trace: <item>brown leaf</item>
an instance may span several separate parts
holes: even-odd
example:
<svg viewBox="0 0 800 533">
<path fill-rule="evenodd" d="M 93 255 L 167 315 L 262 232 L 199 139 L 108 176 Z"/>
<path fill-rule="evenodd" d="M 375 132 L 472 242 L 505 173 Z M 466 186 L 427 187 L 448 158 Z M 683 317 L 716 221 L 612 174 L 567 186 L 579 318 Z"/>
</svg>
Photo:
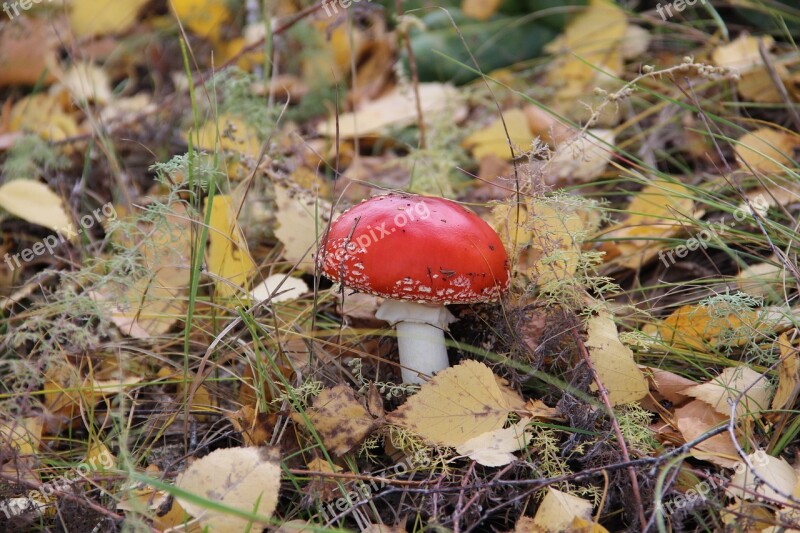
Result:
<svg viewBox="0 0 800 533">
<path fill-rule="evenodd" d="M 314 428 L 320 435 L 327 449 L 337 455 L 342 455 L 349 451 L 363 440 L 376 426 L 376 421 L 356 398 L 353 389 L 345 384 L 340 384 L 331 388 L 323 390 L 321 394 L 315 398 L 312 408 L 308 409 L 307 414 Z M 302 424 L 302 417 L 297 413 L 293 413 L 292 417 L 295 423 Z"/>
<path fill-rule="evenodd" d="M 706 403 L 699 400 L 693 400 L 684 406 L 676 409 L 674 417 L 678 427 L 686 442 L 690 442 L 711 430 L 728 422 L 728 417 L 721 415 Z M 692 449 L 691 454 L 698 459 L 712 462 L 725 468 L 732 468 L 738 460 L 738 456 L 736 448 L 730 437 L 729 433 L 725 432 L 705 440 Z"/>
</svg>

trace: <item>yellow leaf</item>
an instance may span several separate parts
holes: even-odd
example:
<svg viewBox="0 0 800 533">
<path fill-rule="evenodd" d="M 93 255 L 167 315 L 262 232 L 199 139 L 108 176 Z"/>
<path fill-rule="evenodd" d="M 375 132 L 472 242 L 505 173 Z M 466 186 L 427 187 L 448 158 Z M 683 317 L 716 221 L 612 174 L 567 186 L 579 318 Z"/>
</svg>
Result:
<svg viewBox="0 0 800 533">
<path fill-rule="evenodd" d="M 414 123 L 417 119 L 417 110 L 415 96 L 412 90 L 398 86 L 391 92 L 377 99 L 366 103 L 353 113 L 344 113 L 339 116 L 339 138 L 344 139 L 381 134 L 390 126 L 401 127 Z M 459 93 L 453 86 L 439 83 L 420 83 L 419 87 L 420 103 L 425 121 L 429 120 L 431 115 L 444 110 L 458 100 Z M 318 127 L 320 135 L 332 137 L 336 135 L 335 116 Z"/>
<path fill-rule="evenodd" d="M 604 239 L 608 239 L 617 252 L 614 262 L 625 268 L 637 268 L 651 260 L 664 246 L 661 240 L 683 231 L 685 224 L 690 221 L 694 210 L 694 203 L 689 189 L 678 182 L 658 181 L 642 189 L 634 198 L 625 211 L 631 213 L 626 220 L 610 227 L 603 233 Z"/>
<path fill-rule="evenodd" d="M 249 253 L 246 241 L 236 219 L 236 207 L 229 195 L 216 195 L 213 200 L 209 224 L 209 242 L 207 260 L 208 270 L 216 276 L 215 283 L 216 291 L 223 296 L 231 296 L 239 293 L 237 286 L 249 292 L 248 282 L 256 270 L 256 265 Z"/>
<path fill-rule="evenodd" d="M 183 291 L 168 288 L 161 285 L 157 278 L 144 277 L 138 280 L 125 290 L 120 284 L 93 294 L 97 302 L 108 301 L 112 320 L 118 327 L 123 334 L 136 338 L 146 339 L 166 333 L 180 317 L 185 316 L 187 302 L 182 296 Z M 125 292 L 119 293 L 121 289 Z"/>
<path fill-rule="evenodd" d="M 0 186 L 0 208 L 28 222 L 42 226 L 56 232 L 65 231 L 65 237 L 69 235 L 73 225 L 63 206 L 61 198 L 54 193 L 45 185 L 35 180 L 25 179 L 16 179 L 8 182 Z"/>
<path fill-rule="evenodd" d="M 533 200 L 529 213 L 531 233 L 533 235 L 530 260 L 534 262 L 530 273 L 538 286 L 545 287 L 552 283 L 572 277 L 577 269 L 580 256 L 579 238 L 585 229 L 584 221 L 576 211 L 558 202 L 553 203 Z"/>
<path fill-rule="evenodd" d="M 763 64 L 759 48 L 762 41 L 766 50 L 770 49 L 775 42 L 771 36 L 757 37 L 743 34 L 735 40 L 730 43 L 723 45 L 717 47 L 712 54 L 712 59 L 717 66 L 742 70 Z"/>
<path fill-rule="evenodd" d="M 541 503 L 533 521 L 534 525 L 542 527 L 547 531 L 571 531 L 570 527 L 574 518 L 580 518 L 592 522 L 592 504 L 588 501 L 568 493 L 550 488 Z"/>
<path fill-rule="evenodd" d="M 743 462 L 738 464 L 725 493 L 730 497 L 742 499 L 754 499 L 758 495 L 782 505 L 791 505 L 790 501 L 783 494 L 792 494 L 798 482 L 797 474 L 790 464 L 783 458 L 776 458 L 761 450 L 748 455 L 748 459 L 753 466 L 752 470 Z"/>
<path fill-rule="evenodd" d="M 800 356 L 798 356 L 798 350 L 792 346 L 788 339 L 788 335 L 784 332 L 779 337 L 777 341 L 780 351 L 781 361 L 778 368 L 779 378 L 777 389 L 772 401 L 771 407 L 774 411 L 790 407 L 789 403 L 792 399 L 794 391 L 800 381 Z"/>
<path fill-rule="evenodd" d="M 489 368 L 481 362 L 467 360 L 456 366 L 446 369 L 438 374 L 430 381 L 422 385 L 421 390 L 399 408 L 387 415 L 387 422 L 407 428 L 436 445 L 457 447 L 476 437 L 503 427 L 511 408 L 508 391 L 503 391 Z"/>
<path fill-rule="evenodd" d="M 123 33 L 133 25 L 142 6 L 148 3 L 148 0 L 73 0 L 71 4 L 70 17 L 70 23 L 73 31 L 77 37 Z"/>
<path fill-rule="evenodd" d="M 473 133 L 462 141 L 462 146 L 471 150 L 474 158 L 479 161 L 484 157 L 491 154 L 505 160 L 511 160 L 512 154 L 509 145 L 509 137 L 515 153 L 517 155 L 530 150 L 532 141 L 534 136 L 529 129 L 527 116 L 522 109 L 511 109 L 503 112 L 503 117 L 508 133 L 508 137 L 502 121 L 499 117 L 487 126 Z"/>
<path fill-rule="evenodd" d="M 206 37 L 213 41 L 218 41 L 222 30 L 230 19 L 231 15 L 225 0 L 171 0 L 169 3 L 177 17 L 188 30 L 202 37 Z"/>
<path fill-rule="evenodd" d="M 481 465 L 493 467 L 502 466 L 513 462 L 516 458 L 513 452 L 524 449 L 531 437 L 530 431 L 526 432 L 525 427 L 530 422 L 531 418 L 522 418 L 519 422 L 509 427 L 490 431 L 468 440 L 456 448 L 458 453 L 469 457 Z"/>
<path fill-rule="evenodd" d="M 759 373 L 744 365 L 727 368 L 718 376 L 705 383 L 686 388 L 683 393 L 709 404 L 713 409 L 722 415 L 729 416 L 734 401 L 738 400 L 736 407 L 736 416 L 750 415 L 768 409 L 773 390 L 769 380 Z"/>
<path fill-rule="evenodd" d="M 285 301 L 290 301 L 298 298 L 310 290 L 307 284 L 302 279 L 282 274 L 275 274 L 266 278 L 262 283 L 258 284 L 252 292 L 251 296 L 255 302 L 260 302 L 269 299 L 273 303 L 277 303 Z"/>
<path fill-rule="evenodd" d="M 221 115 L 215 120 L 208 120 L 200 129 L 195 137 L 195 130 L 190 130 L 189 135 L 197 148 L 202 148 L 211 152 L 221 149 L 228 157 L 250 158 L 255 161 L 260 154 L 261 144 L 256 130 L 240 118 L 229 115 Z M 229 173 L 232 177 L 240 166 L 231 163 Z"/>
<path fill-rule="evenodd" d="M 176 485 L 180 488 L 212 502 L 220 503 L 263 518 L 263 521 L 252 521 L 221 511 L 211 510 L 194 500 L 176 497 L 181 506 L 191 515 L 199 520 L 201 525 L 216 533 L 239 533 L 246 530 L 260 530 L 267 526 L 277 504 L 280 487 L 281 471 L 279 457 L 274 449 L 247 447 L 249 448 L 230 448 L 217 450 L 194 462 L 177 478 Z"/>
<path fill-rule="evenodd" d="M 615 136 L 613 131 L 601 129 L 590 129 L 583 135 L 561 143 L 551 157 L 545 164 L 544 169 L 550 179 L 564 179 L 573 182 L 587 182 L 601 175 L 612 158 Z"/>
<path fill-rule="evenodd" d="M 63 103 L 59 97 L 48 93 L 40 93 L 23 98 L 14 105 L 10 112 L 9 131 L 15 131 L 34 132 L 44 139 L 51 141 L 59 141 L 75 136 L 80 132 L 75 118 L 65 111 Z"/>
<path fill-rule="evenodd" d="M 0 423 L 0 445 L 13 453 L 21 456 L 32 455 L 37 455 L 42 439 L 43 421 L 41 417 L 26 417 Z"/>
<path fill-rule="evenodd" d="M 283 257 L 292 264 L 298 264 L 300 269 L 309 273 L 314 273 L 314 265 L 311 254 L 317 249 L 317 239 L 324 235 L 326 223 L 325 218 L 330 214 L 330 205 L 326 202 L 297 189 L 290 189 L 282 185 L 275 184 L 275 198 L 277 209 L 276 218 L 279 226 L 275 229 L 275 236 L 283 245 Z"/>
<path fill-rule="evenodd" d="M 586 119 L 587 112 L 584 106 L 575 104 L 580 100 L 584 99 L 598 86 L 607 86 L 623 71 L 623 61 L 621 46 L 627 31 L 627 18 L 625 12 L 609 0 L 591 0 L 588 8 L 569 22 L 562 36 L 547 49 L 563 53 L 547 76 L 547 85 L 556 89 L 556 98 L 553 105 L 558 111 L 574 119 Z M 606 122 L 607 118 L 603 115 L 600 122 Z"/>
<path fill-rule="evenodd" d="M 786 132 L 770 128 L 761 128 L 755 131 L 745 134 L 738 141 L 734 147 L 738 163 L 742 169 L 755 172 L 762 172 L 767 174 L 785 172 L 784 167 L 791 169 L 795 166 L 793 154 L 793 150 L 800 145 L 800 137 Z"/>
<path fill-rule="evenodd" d="M 666 319 L 656 324 L 649 324 L 643 328 L 643 332 L 654 337 L 659 337 L 664 342 L 672 346 L 702 349 L 708 346 L 715 346 L 723 343 L 732 346 L 737 346 L 747 342 L 764 326 L 760 312 L 753 310 L 718 309 L 710 305 L 689 305 L 681 306 Z"/>
<path fill-rule="evenodd" d="M 340 383 L 332 388 L 323 390 L 321 394 L 314 399 L 313 406 L 307 413 L 312 424 L 323 440 L 327 449 L 338 455 L 346 453 L 363 440 L 374 428 L 376 424 L 364 406 L 356 399 L 354 391 L 348 386 Z M 295 412 L 292 417 L 298 425 L 303 423 L 303 418 Z"/>
<path fill-rule="evenodd" d="M 649 389 L 645 377 L 634 361 L 632 351 L 620 342 L 616 325 L 610 315 L 604 313 L 589 319 L 586 345 L 589 351 L 590 358 L 602 385 L 607 390 L 610 403 L 615 406 L 638 401 L 647 395 Z M 592 389 L 597 391 L 596 384 L 592 384 Z"/>
<path fill-rule="evenodd" d="M 489 19 L 497 10 L 502 2 L 502 0 L 462 0 L 461 10 L 465 16 L 481 21 Z"/>
</svg>

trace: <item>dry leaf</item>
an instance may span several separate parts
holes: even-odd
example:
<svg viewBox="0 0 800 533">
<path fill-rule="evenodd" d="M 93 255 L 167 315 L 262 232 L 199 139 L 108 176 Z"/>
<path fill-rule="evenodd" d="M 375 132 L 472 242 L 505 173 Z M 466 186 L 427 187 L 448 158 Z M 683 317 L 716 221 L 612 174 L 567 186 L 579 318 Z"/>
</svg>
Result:
<svg viewBox="0 0 800 533">
<path fill-rule="evenodd" d="M 783 294 L 782 288 L 787 283 L 786 268 L 777 262 L 776 258 L 773 255 L 770 262 L 757 263 L 749 266 L 741 271 L 736 277 L 736 285 L 739 290 L 750 295 L 767 298 Z"/>
<path fill-rule="evenodd" d="M 525 428 L 532 418 L 522 418 L 519 422 L 509 427 L 488 432 L 468 440 L 456 448 L 459 454 L 468 456 L 479 464 L 491 467 L 502 466 L 513 462 L 516 458 L 513 452 L 524 449 L 532 435 L 530 431 L 525 432 Z"/>
<path fill-rule="evenodd" d="M 684 225 L 690 222 L 692 216 L 700 216 L 694 210 L 691 190 L 678 182 L 659 181 L 647 186 L 638 193 L 624 211 L 631 213 L 626 220 L 610 227 L 604 232 L 603 236 L 615 250 L 613 262 L 625 268 L 638 268 L 652 259 L 664 245 L 662 240 L 683 231 Z"/>
<path fill-rule="evenodd" d="M 738 141 L 734 147 L 738 162 L 741 168 L 748 171 L 759 172 L 767 174 L 785 172 L 785 167 L 794 168 L 794 149 L 800 146 L 800 137 L 787 132 L 770 128 L 761 128 L 755 131 L 745 134 Z"/>
<path fill-rule="evenodd" d="M 27 417 L 16 419 L 6 422 L 0 423 L 0 447 L 9 450 L 14 454 L 21 456 L 32 455 L 38 455 L 39 446 L 42 442 L 43 422 L 42 417 L 38 416 L 36 417 Z"/>
<path fill-rule="evenodd" d="M 591 93 L 595 87 L 608 87 L 623 70 L 622 43 L 627 33 L 627 16 L 621 8 L 608 0 L 590 0 L 588 8 L 570 21 L 562 36 L 548 45 L 546 51 L 562 53 L 562 57 L 556 61 L 547 76 L 547 85 L 556 89 L 556 98 L 552 107 L 573 119 L 587 119 L 589 113 L 584 105 L 578 103 Z M 614 119 L 612 114 L 600 116 L 600 123 L 611 123 Z"/>
<path fill-rule="evenodd" d="M 588 501 L 568 493 L 551 488 L 543 499 L 536 513 L 533 523 L 538 526 L 554 532 L 569 531 L 574 518 L 580 518 L 592 522 L 592 504 Z"/>
<path fill-rule="evenodd" d="M 503 120 L 497 119 L 487 126 L 471 134 L 462 141 L 462 146 L 471 150 L 474 158 L 479 161 L 488 156 L 493 155 L 504 160 L 511 160 L 512 154 L 509 144 L 509 137 L 514 150 L 514 155 L 519 155 L 530 150 L 533 136 L 529 128 L 526 113 L 520 109 L 511 109 L 503 112 Z"/>
<path fill-rule="evenodd" d="M 191 464 L 189 468 L 178 477 L 176 484 L 179 488 L 193 493 L 204 499 L 238 509 L 264 518 L 264 521 L 253 522 L 234 515 L 208 509 L 193 501 L 180 497 L 175 497 L 185 510 L 200 521 L 201 525 L 216 533 L 240 533 L 246 529 L 260 530 L 268 525 L 267 521 L 274 511 L 277 503 L 280 486 L 281 468 L 276 452 L 268 448 L 231 448 L 217 450 Z"/>
<path fill-rule="evenodd" d="M 650 33 L 645 29 L 639 26 L 633 25 L 629 25 L 626 29 L 620 50 L 624 59 L 633 59 L 637 58 L 646 52 L 652 40 Z"/>
<path fill-rule="evenodd" d="M 277 207 L 276 217 L 278 224 L 275 235 L 283 245 L 283 257 L 291 263 L 298 265 L 299 269 L 308 273 L 314 273 L 314 265 L 311 254 L 316 250 L 317 239 L 322 237 L 325 231 L 325 221 L 323 217 L 330 213 L 330 205 L 323 200 L 311 196 L 305 192 L 298 189 L 292 190 L 281 185 L 275 184 L 275 199 Z"/>
<path fill-rule="evenodd" d="M 765 329 L 767 316 L 756 310 L 747 310 L 723 309 L 719 306 L 690 304 L 678 308 L 666 319 L 655 324 L 650 323 L 641 329 L 645 334 L 655 337 L 672 346 L 705 349 L 707 345 L 716 346 L 720 345 L 737 346 L 747 342 Z"/>
<path fill-rule="evenodd" d="M 602 385 L 607 391 L 609 399 L 612 405 L 620 405 L 638 401 L 648 394 L 648 386 L 645 377 L 634 361 L 632 351 L 620 342 L 616 325 L 610 315 L 604 313 L 589 319 L 586 346 L 589 351 L 590 358 Z M 597 391 L 597 386 L 593 382 L 592 389 Z"/>
<path fill-rule="evenodd" d="M 587 182 L 601 175 L 612 158 L 615 136 L 613 131 L 601 129 L 590 129 L 584 134 L 566 141 L 559 145 L 552 156 L 544 165 L 544 170 L 547 175 L 549 184 L 561 179 L 574 183 Z"/>
<path fill-rule="evenodd" d="M 171 0 L 170 5 L 176 16 L 188 30 L 202 37 L 206 37 L 213 41 L 218 41 L 222 30 L 231 17 L 226 0 Z"/>
<path fill-rule="evenodd" d="M 509 396 L 515 394 L 501 389 L 489 367 L 477 361 L 465 360 L 460 364 L 442 371 L 430 381 L 422 385 L 420 391 L 399 408 L 386 416 L 387 422 L 404 427 L 433 443 L 441 446 L 458 447 L 474 437 L 502 428 L 511 410 Z"/>
<path fill-rule="evenodd" d="M 260 153 L 261 143 L 256 130 L 241 118 L 230 115 L 221 115 L 214 120 L 209 120 L 195 133 L 195 129 L 189 130 L 187 141 L 191 138 L 197 148 L 202 148 L 215 153 L 220 148 L 230 156 L 237 155 L 257 159 Z M 234 175 L 239 166 L 231 164 L 229 174 Z"/>
<path fill-rule="evenodd" d="M 686 442 L 695 440 L 711 430 L 728 423 L 728 417 L 718 413 L 707 404 L 699 400 L 694 400 L 675 410 L 674 418 L 679 430 Z M 738 460 L 737 450 L 728 432 L 725 432 L 704 440 L 691 450 L 691 454 L 698 459 L 708 461 L 726 468 L 732 468 Z"/>
<path fill-rule="evenodd" d="M 65 238 L 72 234 L 73 225 L 63 206 L 61 198 L 54 193 L 45 185 L 35 180 L 25 179 L 16 179 L 3 184 L 0 188 L 0 208 L 28 222 L 45 227 L 55 232 L 64 231 Z"/>
<path fill-rule="evenodd" d="M 717 66 L 735 69 L 742 71 L 763 64 L 759 48 L 759 43 L 763 42 L 765 49 L 769 50 L 774 43 L 773 37 L 767 36 L 758 38 L 750 35 L 742 34 L 740 37 L 730 43 L 719 46 L 712 52 L 712 59 Z"/>
<path fill-rule="evenodd" d="M 217 293 L 223 296 L 233 296 L 242 293 L 236 288 L 240 288 L 249 293 L 249 281 L 256 270 L 256 265 L 250 254 L 242 231 L 236 219 L 236 208 L 231 197 L 227 195 L 216 195 L 213 200 L 208 230 L 209 242 L 207 254 L 207 265 L 209 272 L 215 275 L 215 285 Z"/>
<path fill-rule="evenodd" d="M 391 92 L 377 99 L 366 103 L 353 113 L 346 113 L 339 115 L 339 138 L 346 139 L 383 133 L 389 126 L 402 127 L 414 123 L 417 119 L 417 109 L 414 93 L 411 89 L 398 86 Z M 451 85 L 435 83 L 420 83 L 419 88 L 420 103 L 422 110 L 422 114 L 426 121 L 431 120 L 431 116 L 447 109 L 459 100 L 459 92 Z M 321 135 L 332 137 L 337 133 L 334 116 L 326 123 L 320 125 L 318 129 Z M 450 117 L 450 120 L 455 120 L 455 114 Z"/>
<path fill-rule="evenodd" d="M 308 409 L 307 414 L 314 428 L 320 435 L 327 449 L 337 455 L 341 455 L 349 451 L 363 440 L 376 427 L 376 422 L 363 405 L 356 399 L 354 391 L 348 385 L 340 384 L 332 388 L 323 390 L 315 399 L 312 408 Z M 292 417 L 296 424 L 304 424 L 303 417 L 295 412 Z"/>
<path fill-rule="evenodd" d="M 35 132 L 45 140 L 54 141 L 60 141 L 78 135 L 79 129 L 75 117 L 66 110 L 71 104 L 59 95 L 48 92 L 36 94 L 22 98 L 14 105 L 10 112 L 9 131 Z"/>
<path fill-rule="evenodd" d="M 53 73 L 57 64 L 56 49 L 58 45 L 57 31 L 54 31 L 54 21 L 37 18 L 20 17 L 12 24 L 0 25 L 0 86 L 29 85 L 33 86 L 38 83 L 50 84 L 54 79 Z"/>
<path fill-rule="evenodd" d="M 273 303 L 289 301 L 299 298 L 310 290 L 306 282 L 299 278 L 282 274 L 274 274 L 265 279 L 262 283 L 258 284 L 252 292 L 251 296 L 254 301 L 259 303 L 268 299 Z"/>
<path fill-rule="evenodd" d="M 487 20 L 495 13 L 502 3 L 502 0 L 462 0 L 461 9 L 465 16 L 481 21 Z"/>
<path fill-rule="evenodd" d="M 654 385 L 654 389 L 664 398 L 670 402 L 677 405 L 689 400 L 690 396 L 682 392 L 689 387 L 696 385 L 696 383 L 689 379 L 678 375 L 671 372 L 651 367 L 642 367 L 649 376 Z"/>
<path fill-rule="evenodd" d="M 786 333 L 782 333 L 779 337 L 777 341 L 779 348 L 781 361 L 778 367 L 779 379 L 775 395 L 772 400 L 771 410 L 780 410 L 786 408 L 791 408 L 790 402 L 794 395 L 794 391 L 800 382 L 800 357 L 797 349 L 792 346 Z"/>
<path fill-rule="evenodd" d="M 71 4 L 70 17 L 70 23 L 73 31 L 77 37 L 122 33 L 132 26 L 136 20 L 139 11 L 149 0 L 73 0 Z"/>
<path fill-rule="evenodd" d="M 791 495 L 798 482 L 797 474 L 789 463 L 784 459 L 774 457 L 761 450 L 748 455 L 748 459 L 753 466 L 753 471 L 744 463 L 740 463 L 736 466 L 736 470 L 726 490 L 727 496 L 743 499 L 755 499 L 756 494 L 780 503 L 789 504 L 790 502 L 782 493 Z M 769 483 L 772 487 L 766 485 L 764 481 Z M 777 491 L 771 487 L 777 488 Z"/>
<path fill-rule="evenodd" d="M 113 98 L 110 82 L 106 71 L 96 65 L 86 62 L 74 63 L 70 68 L 63 76 L 59 76 L 59 80 L 64 86 L 75 101 L 82 103 L 85 102 L 94 102 L 98 104 L 108 104 Z"/>
<path fill-rule="evenodd" d="M 528 212 L 528 226 L 532 239 L 528 260 L 533 262 L 529 274 L 540 288 L 572 277 L 577 269 L 581 254 L 579 238 L 586 229 L 582 218 L 575 210 L 559 202 L 552 203 L 532 200 Z"/>
<path fill-rule="evenodd" d="M 757 413 L 768 408 L 773 389 L 768 379 L 745 365 L 727 368 L 717 377 L 712 379 L 705 383 L 687 388 L 684 393 L 707 403 L 719 413 L 726 416 L 730 416 L 732 403 L 747 389 L 746 395 L 742 397 L 737 405 L 736 414 L 740 416 Z"/>
</svg>

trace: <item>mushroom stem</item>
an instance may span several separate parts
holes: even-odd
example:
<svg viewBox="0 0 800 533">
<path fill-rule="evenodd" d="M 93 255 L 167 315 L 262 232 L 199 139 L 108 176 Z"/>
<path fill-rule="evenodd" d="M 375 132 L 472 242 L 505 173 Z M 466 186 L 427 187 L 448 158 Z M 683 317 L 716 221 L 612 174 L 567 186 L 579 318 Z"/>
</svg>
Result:
<svg viewBox="0 0 800 533">
<path fill-rule="evenodd" d="M 426 382 L 419 374 L 431 375 L 449 367 L 444 335 L 448 325 L 457 319 L 442 305 L 430 305 L 386 299 L 376 313 L 377 318 L 388 322 L 397 329 L 398 346 L 402 377 L 404 383 L 420 384 Z"/>
</svg>

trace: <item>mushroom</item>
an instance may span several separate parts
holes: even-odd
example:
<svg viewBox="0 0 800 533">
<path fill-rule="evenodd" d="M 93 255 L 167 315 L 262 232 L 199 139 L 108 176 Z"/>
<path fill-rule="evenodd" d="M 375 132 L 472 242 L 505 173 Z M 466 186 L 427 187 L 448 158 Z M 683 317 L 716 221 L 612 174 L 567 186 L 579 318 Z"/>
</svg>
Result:
<svg viewBox="0 0 800 533">
<path fill-rule="evenodd" d="M 444 336 L 449 324 L 457 319 L 446 309 L 445 304 L 486 302 L 497 299 L 510 283 L 509 262 L 505 249 L 496 232 L 475 213 L 455 202 L 441 198 L 399 193 L 391 193 L 366 200 L 348 210 L 332 223 L 326 236 L 318 260 L 324 275 L 346 287 L 385 298 L 375 316 L 397 327 L 398 347 L 403 383 L 423 383 L 422 374 L 429 376 L 449 366 Z"/>
</svg>

